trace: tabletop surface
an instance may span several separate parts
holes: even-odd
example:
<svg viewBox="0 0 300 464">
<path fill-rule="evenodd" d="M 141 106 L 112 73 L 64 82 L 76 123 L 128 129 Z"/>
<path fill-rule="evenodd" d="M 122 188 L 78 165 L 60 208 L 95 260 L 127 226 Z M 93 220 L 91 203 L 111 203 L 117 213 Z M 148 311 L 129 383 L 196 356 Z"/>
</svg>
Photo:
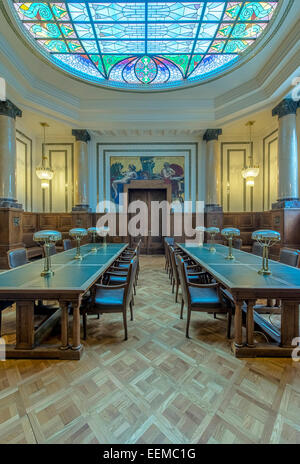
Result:
<svg viewBox="0 0 300 464">
<path fill-rule="evenodd" d="M 184 250 L 209 272 L 210 272 L 220 281 L 232 290 L 237 289 L 263 289 L 267 290 L 271 289 L 294 290 L 300 292 L 300 269 L 299 269 L 270 260 L 269 265 L 272 275 L 266 276 L 257 273 L 262 266 L 262 257 L 235 249 L 232 250 L 236 260 L 230 261 L 225 259 L 228 253 L 228 247 L 217 244 L 215 245 L 216 253 L 209 252 L 210 245 L 206 244 L 200 246 L 177 244 Z"/>
<path fill-rule="evenodd" d="M 44 265 L 44 259 L 40 259 L 25 265 L 0 273 L 0 298 L 2 293 L 17 291 L 25 291 L 64 290 L 85 291 L 107 268 L 126 247 L 125 243 L 119 244 L 88 244 L 81 246 L 82 260 L 73 259 L 76 253 L 76 248 L 63 252 L 51 256 L 52 268 L 55 274 L 50 277 L 43 277 L 40 275 Z M 97 248 L 97 252 L 90 251 L 95 245 Z"/>
</svg>

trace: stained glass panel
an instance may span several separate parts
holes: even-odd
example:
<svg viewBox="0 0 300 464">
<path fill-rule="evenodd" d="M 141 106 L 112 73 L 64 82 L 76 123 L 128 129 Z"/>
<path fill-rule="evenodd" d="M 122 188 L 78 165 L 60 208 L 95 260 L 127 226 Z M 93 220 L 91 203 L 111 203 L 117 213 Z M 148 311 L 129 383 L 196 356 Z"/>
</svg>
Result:
<svg viewBox="0 0 300 464">
<path fill-rule="evenodd" d="M 224 71 L 239 60 L 244 53 L 252 47 L 265 31 L 282 1 L 188 1 L 153 1 L 149 0 L 127 1 L 51 0 L 22 2 L 10 0 L 12 11 L 27 37 L 53 62 L 65 70 L 87 80 L 103 84 L 130 87 L 146 87 L 150 88 L 179 85 L 186 82 L 197 82 Z"/>
</svg>

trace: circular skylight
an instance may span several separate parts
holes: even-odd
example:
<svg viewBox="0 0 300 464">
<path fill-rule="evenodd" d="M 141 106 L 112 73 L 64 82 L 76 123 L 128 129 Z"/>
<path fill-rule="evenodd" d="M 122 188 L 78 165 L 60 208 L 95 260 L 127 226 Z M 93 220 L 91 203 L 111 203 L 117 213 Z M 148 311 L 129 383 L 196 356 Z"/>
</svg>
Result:
<svg viewBox="0 0 300 464">
<path fill-rule="evenodd" d="M 69 1 L 22 2 L 10 0 L 23 31 L 34 44 L 50 61 L 71 74 L 91 82 L 120 88 L 149 90 L 179 86 L 188 83 L 196 83 L 223 72 L 238 61 L 247 49 L 252 47 L 267 27 L 280 1 L 255 2 L 237 1 L 200 2 L 184 1 L 179 2 L 151 1 Z"/>
</svg>

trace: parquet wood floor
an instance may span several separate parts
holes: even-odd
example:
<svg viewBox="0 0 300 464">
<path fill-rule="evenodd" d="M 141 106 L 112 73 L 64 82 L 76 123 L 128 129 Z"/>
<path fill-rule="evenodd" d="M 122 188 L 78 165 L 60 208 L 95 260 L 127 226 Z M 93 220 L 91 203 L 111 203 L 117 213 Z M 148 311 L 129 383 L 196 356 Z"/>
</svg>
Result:
<svg viewBox="0 0 300 464">
<path fill-rule="evenodd" d="M 135 303 L 135 320 L 129 323 L 129 340 L 124 342 L 121 315 L 105 315 L 99 320 L 91 316 L 88 321 L 88 337 L 83 358 L 79 361 L 11 360 L 0 363 L 0 443 L 100 443 L 104 444 L 127 443 L 300 443 L 300 364 L 286 359 L 235 359 L 230 352 L 230 343 L 225 339 L 226 327 L 225 321 L 221 316 L 216 320 L 208 314 L 192 314 L 191 341 L 185 338 L 185 321 L 179 319 L 180 304 L 175 304 L 168 278 L 163 269 L 164 257 L 142 257 L 140 278 Z M 14 311 L 5 311 L 3 332 L 11 339 L 14 331 Z"/>
</svg>

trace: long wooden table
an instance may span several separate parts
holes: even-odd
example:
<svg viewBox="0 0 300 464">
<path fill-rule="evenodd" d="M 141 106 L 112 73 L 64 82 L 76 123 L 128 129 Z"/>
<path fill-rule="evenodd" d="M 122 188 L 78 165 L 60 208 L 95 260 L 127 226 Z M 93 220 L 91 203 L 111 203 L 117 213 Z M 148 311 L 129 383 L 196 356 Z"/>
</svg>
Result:
<svg viewBox="0 0 300 464">
<path fill-rule="evenodd" d="M 83 350 L 80 340 L 80 307 L 82 299 L 93 285 L 127 246 L 127 244 L 96 244 L 97 252 L 90 251 L 95 244 L 88 244 L 81 247 L 83 257 L 81 261 L 74 259 L 76 248 L 55 255 L 51 257 L 54 273 L 52 277 L 45 278 L 40 275 L 45 262 L 41 259 L 0 274 L 0 301 L 5 300 L 16 302 L 16 345 L 6 345 L 6 358 L 38 358 L 79 359 Z M 59 309 L 56 314 L 49 318 L 53 324 L 56 317 L 61 317 L 61 345 L 40 345 L 41 333 L 47 333 L 44 327 L 39 328 L 38 333 L 34 329 L 34 306 L 36 300 L 54 300 L 59 302 Z M 72 346 L 69 342 L 68 319 L 70 306 L 73 308 L 73 327 Z"/>
<path fill-rule="evenodd" d="M 267 276 L 259 275 L 258 271 L 261 267 L 262 258 L 255 255 L 238 250 L 232 250 L 236 260 L 230 261 L 225 259 L 228 253 L 228 247 L 221 245 L 215 245 L 216 253 L 209 252 L 209 245 L 200 246 L 176 244 L 206 270 L 231 294 L 235 304 L 235 338 L 232 349 L 236 357 L 290 357 L 293 349 L 296 347 L 292 345 L 293 339 L 299 336 L 300 274 L 300 270 L 274 261 L 270 261 L 270 269 L 273 275 Z M 276 299 L 281 300 L 281 328 L 278 330 L 255 312 L 255 306 L 258 299 Z M 254 343 L 254 326 L 255 322 L 261 326 L 272 339 L 271 343 Z M 246 314 L 246 333 L 243 335 L 243 309 Z M 272 308 L 268 309 L 272 312 Z"/>
</svg>

